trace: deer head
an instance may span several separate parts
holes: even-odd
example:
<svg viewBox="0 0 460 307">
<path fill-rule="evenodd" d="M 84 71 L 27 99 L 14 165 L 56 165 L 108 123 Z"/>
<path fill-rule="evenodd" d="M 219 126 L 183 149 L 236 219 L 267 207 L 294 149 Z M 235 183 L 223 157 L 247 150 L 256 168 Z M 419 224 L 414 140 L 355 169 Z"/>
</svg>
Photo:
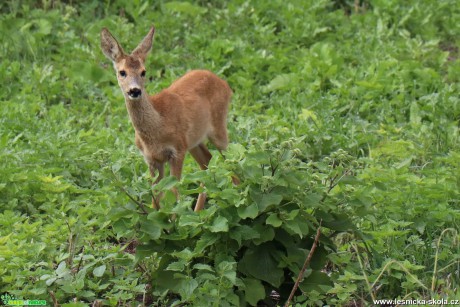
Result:
<svg viewBox="0 0 460 307">
<path fill-rule="evenodd" d="M 152 26 L 149 32 L 135 49 L 130 54 L 126 54 L 121 46 L 109 31 L 108 29 L 104 28 L 101 32 L 101 47 L 104 53 L 113 63 L 117 76 L 118 83 L 124 95 L 126 100 L 134 101 L 139 100 L 145 95 L 147 95 L 145 88 L 145 78 L 146 72 L 144 63 L 147 56 L 151 49 L 155 30 Z"/>
</svg>

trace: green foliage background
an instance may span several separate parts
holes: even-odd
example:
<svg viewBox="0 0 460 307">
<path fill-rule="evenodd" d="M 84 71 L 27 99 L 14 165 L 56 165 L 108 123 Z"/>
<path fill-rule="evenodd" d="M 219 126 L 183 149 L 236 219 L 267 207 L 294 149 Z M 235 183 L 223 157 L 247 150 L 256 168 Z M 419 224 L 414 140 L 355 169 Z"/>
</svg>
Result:
<svg viewBox="0 0 460 307">
<path fill-rule="evenodd" d="M 0 5 L 0 87 L 0 293 L 7 292 L 19 298 L 55 300 L 65 306 L 85 306 L 97 300 L 108 306 L 144 304 L 171 305 L 269 305 L 283 304 L 310 248 L 317 228 L 322 225 L 320 245 L 295 297 L 294 305 L 331 305 L 372 304 L 372 298 L 432 298 L 459 299 L 460 135 L 460 83 L 460 5 L 457 0 L 293 1 L 131 1 L 23 1 L 3 1 Z M 99 33 L 102 27 L 109 27 L 127 51 L 133 49 L 154 23 L 157 30 L 153 50 L 147 62 L 150 92 L 158 92 L 191 68 L 209 68 L 228 81 L 235 93 L 229 118 L 231 144 L 224 158 L 215 154 L 208 171 L 200 171 L 190 157 L 186 162 L 181 183 L 167 177 L 155 188 L 167 191 L 175 184 L 183 196 L 177 205 L 168 191 L 161 211 L 156 212 L 148 207 L 151 191 L 147 169 L 133 142 L 133 132 L 111 65 L 99 49 Z M 198 214 L 190 210 L 202 181 L 209 197 L 206 209 Z M 234 172 L 242 181 L 241 185 L 233 187 L 229 176 Z M 270 295 L 272 289 L 282 296 L 279 300 Z"/>
</svg>

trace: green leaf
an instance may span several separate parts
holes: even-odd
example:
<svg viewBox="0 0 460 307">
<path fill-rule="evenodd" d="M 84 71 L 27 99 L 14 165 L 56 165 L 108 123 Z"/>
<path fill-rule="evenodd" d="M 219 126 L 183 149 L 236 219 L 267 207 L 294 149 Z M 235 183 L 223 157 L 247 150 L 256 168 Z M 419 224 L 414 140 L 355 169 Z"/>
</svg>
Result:
<svg viewBox="0 0 460 307">
<path fill-rule="evenodd" d="M 259 191 L 252 191 L 251 196 L 251 197 L 256 204 L 257 204 L 259 212 L 263 212 L 273 206 L 278 205 L 279 205 L 283 198 L 282 195 L 277 194 L 272 192 L 273 193 L 262 193 Z"/>
<path fill-rule="evenodd" d="M 180 272 L 184 271 L 185 267 L 187 263 L 186 261 L 181 259 L 181 260 L 174 262 L 170 263 L 166 269 L 167 270 L 172 271 L 176 271 Z"/>
<path fill-rule="evenodd" d="M 140 223 L 140 231 L 148 235 L 150 238 L 155 240 L 156 239 L 160 238 L 160 237 L 162 233 L 162 228 L 150 221 L 146 220 L 141 220 Z"/>
<path fill-rule="evenodd" d="M 214 233 L 217 232 L 227 232 L 229 228 L 228 224 L 228 220 L 224 217 L 222 216 L 217 216 L 219 217 L 215 218 L 213 223 L 211 227 L 209 227 L 209 230 Z"/>
<path fill-rule="evenodd" d="M 245 253 L 239 264 L 239 270 L 245 274 L 253 277 L 267 282 L 276 287 L 280 286 L 281 283 L 284 276 L 284 273 L 282 269 L 278 268 L 278 261 L 273 258 L 273 251 L 277 249 L 270 241 L 269 243 L 265 243 L 248 250 Z"/>
<path fill-rule="evenodd" d="M 115 221 L 112 225 L 112 227 L 115 233 L 119 236 L 124 236 L 128 233 L 132 231 L 132 228 L 133 226 L 131 221 L 125 218 L 120 218 L 119 220 Z"/>
<path fill-rule="evenodd" d="M 299 285 L 299 286 L 302 291 L 307 293 L 312 291 L 316 291 L 320 293 L 325 293 L 330 290 L 333 286 L 333 283 L 331 279 L 327 274 L 320 271 L 312 271 Z"/>
<path fill-rule="evenodd" d="M 201 220 L 200 216 L 195 213 L 192 213 L 188 214 L 181 215 L 179 221 L 179 226 L 182 227 L 188 226 L 192 227 L 196 227 L 200 226 L 204 224 L 204 221 Z"/>
<path fill-rule="evenodd" d="M 58 266 L 58 267 L 55 272 L 58 276 L 62 276 L 64 274 L 68 271 L 66 267 L 66 264 L 63 260 Z"/>
<path fill-rule="evenodd" d="M 207 247 L 212 245 L 216 243 L 220 238 L 220 236 L 210 232 L 204 232 L 203 234 L 198 240 L 194 249 L 195 253 L 202 253 Z"/>
<path fill-rule="evenodd" d="M 194 265 L 193 268 L 199 270 L 205 270 L 210 272 L 214 272 L 214 270 L 210 265 L 198 263 Z"/>
<path fill-rule="evenodd" d="M 234 286 L 236 283 L 236 267 L 235 262 L 223 261 L 217 265 L 217 266 L 216 270 L 219 275 L 223 277 L 226 277 Z"/>
<path fill-rule="evenodd" d="M 147 244 L 143 244 L 136 246 L 136 256 L 140 259 L 144 259 L 144 258 L 152 256 L 154 252 L 160 252 L 164 250 L 165 246 L 165 240 L 159 240 L 157 241 L 151 241 Z"/>
<path fill-rule="evenodd" d="M 237 226 L 232 228 L 229 234 L 230 237 L 238 242 L 239 246 L 241 246 L 242 241 L 255 239 L 260 238 L 260 235 L 256 230 L 249 226 L 245 225 L 239 225 Z"/>
<path fill-rule="evenodd" d="M 160 180 L 153 188 L 154 191 L 162 191 L 169 190 L 176 186 L 178 183 L 178 181 L 176 177 L 172 176 L 168 176 Z"/>
<path fill-rule="evenodd" d="M 53 277 L 48 279 L 47 279 L 45 283 L 47 286 L 51 286 L 57 279 L 57 277 Z"/>
<path fill-rule="evenodd" d="M 106 265 L 105 264 L 98 267 L 94 268 L 93 273 L 93 274 L 95 277 L 99 277 L 103 276 L 104 273 L 106 269 Z"/>
<path fill-rule="evenodd" d="M 413 158 L 412 156 L 408 158 L 403 160 L 395 165 L 396 170 L 397 169 L 400 169 L 410 165 L 412 162 Z"/>
<path fill-rule="evenodd" d="M 147 220 L 151 221 L 156 225 L 164 229 L 168 229 L 172 228 L 173 224 L 170 220 L 170 216 L 166 213 L 158 211 L 154 211 L 150 213 L 149 213 L 147 217 Z"/>
<path fill-rule="evenodd" d="M 283 222 L 278 216 L 275 212 L 274 214 L 270 214 L 266 220 L 266 224 L 271 225 L 275 227 L 279 227 L 281 226 Z"/>
<path fill-rule="evenodd" d="M 237 211 L 240 218 L 244 219 L 249 218 L 253 219 L 257 217 L 259 212 L 259 210 L 257 204 L 253 204 L 255 203 L 252 204 L 248 206 L 242 206 L 238 207 Z"/>
<path fill-rule="evenodd" d="M 256 224 L 253 228 L 259 235 L 259 237 L 253 239 L 254 244 L 258 245 L 265 242 L 273 240 L 275 236 L 275 232 L 273 228 L 273 227 L 260 224 Z"/>
<path fill-rule="evenodd" d="M 179 293 L 182 297 L 182 299 L 187 299 L 191 297 L 195 290 L 198 286 L 198 282 L 195 279 L 189 278 L 185 279 L 183 279 L 178 283 L 177 288 Z"/>
<path fill-rule="evenodd" d="M 251 278 L 246 278 L 245 280 L 244 278 L 245 292 L 245 299 L 250 305 L 255 306 L 256 306 L 259 301 L 265 298 L 265 289 L 260 280 L 255 279 Z"/>
<path fill-rule="evenodd" d="M 132 216 L 133 212 L 132 211 L 127 209 L 124 207 L 115 207 L 110 210 L 109 215 L 110 219 L 115 222 L 116 221 L 123 217 L 128 217 Z"/>
<path fill-rule="evenodd" d="M 273 91 L 279 90 L 291 87 L 296 79 L 297 79 L 297 75 L 292 73 L 288 73 L 290 74 L 282 74 L 278 75 L 273 79 L 272 79 L 268 85 L 262 87 L 262 92 L 267 93 Z"/>
<path fill-rule="evenodd" d="M 308 194 L 304 199 L 304 204 L 308 206 L 312 206 L 314 207 L 320 204 L 320 200 L 322 199 L 322 196 L 318 194 L 312 193 L 314 194 Z"/>
<path fill-rule="evenodd" d="M 161 268 L 161 265 L 164 265 L 164 263 L 160 263 L 160 268 L 153 273 L 152 284 L 155 288 L 161 291 L 171 291 L 175 293 L 179 293 L 182 281 L 187 277 L 174 271 L 169 271 Z M 163 262 L 167 263 L 172 259 L 166 256 Z"/>
<path fill-rule="evenodd" d="M 283 224 L 283 228 L 288 232 L 292 234 L 296 234 L 300 236 L 302 238 L 308 234 L 308 230 L 309 230 L 308 224 L 301 220 L 301 219 L 298 218 L 294 220 L 286 220 Z"/>
<path fill-rule="evenodd" d="M 52 29 L 52 25 L 50 21 L 46 19 L 38 19 L 37 22 L 37 24 L 39 28 L 38 32 L 44 35 L 48 35 L 50 34 Z"/>
<path fill-rule="evenodd" d="M 323 220 L 322 224 L 323 226 L 333 230 L 342 231 L 356 230 L 356 227 L 346 214 L 335 214 L 331 213 L 327 214 L 325 212 L 319 211 L 317 213 L 317 219 L 319 220 Z"/>
<path fill-rule="evenodd" d="M 188 262 L 189 261 L 196 255 L 187 247 L 179 251 L 173 253 L 171 254 L 180 259 L 182 259 Z"/>
<path fill-rule="evenodd" d="M 70 281 L 65 281 L 65 282 L 60 288 L 66 293 L 71 294 L 75 294 L 77 293 L 79 289 L 77 289 L 75 283 L 73 283 Z"/>
</svg>

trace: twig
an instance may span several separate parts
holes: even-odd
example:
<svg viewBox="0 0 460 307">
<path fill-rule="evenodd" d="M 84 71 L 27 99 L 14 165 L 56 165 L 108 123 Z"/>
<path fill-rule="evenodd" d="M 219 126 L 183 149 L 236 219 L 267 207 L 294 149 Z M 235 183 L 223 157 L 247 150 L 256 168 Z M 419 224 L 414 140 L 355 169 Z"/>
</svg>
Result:
<svg viewBox="0 0 460 307">
<path fill-rule="evenodd" d="M 433 274 L 432 278 L 431 289 L 431 290 L 434 294 L 436 283 L 436 276 L 438 272 L 437 265 L 438 267 L 438 259 L 440 246 L 442 237 L 445 236 L 443 235 L 449 231 L 450 231 L 454 233 L 454 235 L 457 235 L 457 231 L 455 229 L 451 228 L 447 228 L 442 231 L 438 239 L 436 247 L 436 252 L 435 257 Z"/>
<path fill-rule="evenodd" d="M 374 292 L 372 291 L 373 287 L 371 286 L 362 261 L 357 248 L 353 243 L 352 245 L 353 249 L 355 250 L 358 261 L 360 266 L 363 273 L 364 278 L 370 294 L 373 300 L 375 301 L 376 299 Z"/>
<path fill-rule="evenodd" d="M 148 292 L 151 288 L 151 285 L 150 284 L 146 284 L 145 288 L 144 289 L 142 301 L 143 305 L 141 306 L 148 306 L 147 302 L 149 298 L 149 296 Z"/>
<path fill-rule="evenodd" d="M 80 270 L 83 259 L 84 251 L 84 245 L 81 249 L 80 254 L 81 252 L 81 256 L 80 259 L 77 269 L 76 273 L 77 271 L 77 274 Z"/>
<path fill-rule="evenodd" d="M 330 179 L 330 183 L 327 191 L 323 196 L 320 202 L 323 202 L 329 194 L 333 188 L 335 188 L 338 184 L 343 178 L 345 176 L 349 174 L 352 170 L 353 169 L 347 169 L 341 176 L 341 177 L 337 179 L 338 175 L 338 174 L 334 176 L 334 177 Z"/>
<path fill-rule="evenodd" d="M 72 230 L 68 221 L 66 221 L 67 226 L 69 231 L 69 237 L 68 242 L 69 240 L 69 245 L 68 250 L 69 256 L 66 260 L 67 265 L 70 267 L 72 266 L 74 253 L 73 251 L 74 249 L 74 238 L 73 240 L 74 234 L 73 236 Z"/>
<path fill-rule="evenodd" d="M 321 221 L 320 223 L 317 230 L 317 231 L 313 244 L 307 257 L 301 270 L 298 275 L 297 279 L 293 287 L 289 297 L 284 306 L 284 307 L 288 307 L 289 306 L 292 299 L 293 299 L 294 295 L 298 288 L 299 284 L 302 279 L 305 272 L 309 264 L 316 249 L 319 239 L 321 232 Z"/>
<path fill-rule="evenodd" d="M 49 293 L 53 302 L 54 307 L 58 307 L 60 306 L 57 300 L 53 291 L 49 291 Z"/>
<path fill-rule="evenodd" d="M 96 302 L 95 300 L 91 306 L 94 307 L 102 307 L 102 302 L 98 300 L 96 300 Z"/>
<path fill-rule="evenodd" d="M 123 186 L 121 182 L 113 171 L 112 169 L 112 174 L 115 179 L 117 182 L 118 186 L 126 195 L 131 200 L 141 209 L 144 214 L 148 214 L 148 213 L 144 207 L 144 205 L 129 194 L 128 192 Z"/>
<path fill-rule="evenodd" d="M 119 185 L 119 187 L 126 195 L 131 200 L 136 204 L 137 204 L 139 208 L 143 211 L 144 214 L 148 214 L 148 213 L 144 207 L 144 205 L 140 202 L 138 201 L 128 193 L 128 192 L 123 186 Z"/>
</svg>

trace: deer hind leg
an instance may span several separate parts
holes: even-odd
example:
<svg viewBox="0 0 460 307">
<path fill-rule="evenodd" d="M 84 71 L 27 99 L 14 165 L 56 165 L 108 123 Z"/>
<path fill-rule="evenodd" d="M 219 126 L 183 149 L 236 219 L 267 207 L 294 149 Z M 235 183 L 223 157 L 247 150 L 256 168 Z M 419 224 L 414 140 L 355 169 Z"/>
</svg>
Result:
<svg viewBox="0 0 460 307">
<path fill-rule="evenodd" d="M 192 156 L 198 163 L 200 167 L 200 169 L 204 170 L 208 168 L 209 161 L 211 160 L 212 156 L 212 155 L 207 148 L 208 147 L 202 143 L 197 146 L 189 150 Z M 207 195 L 204 192 L 199 194 L 195 207 L 194 211 L 198 211 L 203 210 Z M 204 183 L 200 183 L 200 187 L 204 187 Z"/>
<path fill-rule="evenodd" d="M 155 162 L 149 162 L 149 170 L 152 177 L 153 178 L 155 177 L 155 173 L 158 169 L 158 176 L 154 183 L 153 182 L 153 186 L 157 184 L 164 176 L 164 165 L 163 163 Z M 157 210 L 161 209 L 160 208 L 160 201 L 164 193 L 160 192 L 156 195 L 152 195 L 152 207 Z"/>
</svg>

